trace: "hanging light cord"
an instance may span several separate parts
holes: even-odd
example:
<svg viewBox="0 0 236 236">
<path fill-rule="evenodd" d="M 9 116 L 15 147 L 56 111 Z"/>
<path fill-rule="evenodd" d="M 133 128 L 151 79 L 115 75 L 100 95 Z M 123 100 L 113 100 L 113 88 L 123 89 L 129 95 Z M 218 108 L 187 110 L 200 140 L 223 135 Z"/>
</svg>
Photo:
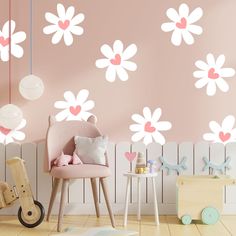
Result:
<svg viewBox="0 0 236 236">
<path fill-rule="evenodd" d="M 29 57 L 30 63 L 29 61 L 30 69 L 30 74 L 32 74 L 32 0 L 28 0 L 30 1 L 30 59 Z"/>
<path fill-rule="evenodd" d="M 11 62 L 12 64 L 11 57 L 11 17 L 12 19 L 11 10 L 11 0 L 9 0 L 9 82 L 8 80 L 9 84 L 9 104 L 11 104 L 12 97 L 11 84 L 12 75 L 11 72 Z"/>
</svg>

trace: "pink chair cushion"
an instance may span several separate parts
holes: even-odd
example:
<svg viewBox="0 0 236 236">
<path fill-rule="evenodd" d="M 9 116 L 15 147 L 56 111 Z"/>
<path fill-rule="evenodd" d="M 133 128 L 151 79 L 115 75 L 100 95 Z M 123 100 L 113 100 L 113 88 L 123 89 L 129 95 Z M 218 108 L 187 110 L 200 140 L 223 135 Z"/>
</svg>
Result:
<svg viewBox="0 0 236 236">
<path fill-rule="evenodd" d="M 72 165 L 64 166 L 56 167 L 58 166 L 53 166 L 50 173 L 53 177 L 58 178 L 68 179 L 85 178 L 86 178 L 107 177 L 111 175 L 111 171 L 110 171 L 109 167 L 100 165 L 86 164 L 82 164 L 84 165 Z"/>
</svg>

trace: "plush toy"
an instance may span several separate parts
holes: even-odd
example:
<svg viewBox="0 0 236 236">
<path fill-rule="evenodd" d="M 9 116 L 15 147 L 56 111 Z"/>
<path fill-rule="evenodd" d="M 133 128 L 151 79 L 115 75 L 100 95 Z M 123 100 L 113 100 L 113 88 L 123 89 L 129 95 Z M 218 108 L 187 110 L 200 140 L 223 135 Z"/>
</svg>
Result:
<svg viewBox="0 0 236 236">
<path fill-rule="evenodd" d="M 83 164 L 82 162 L 75 152 L 74 151 L 73 156 L 69 155 L 67 155 L 62 152 L 61 155 L 54 160 L 54 165 L 59 167 L 62 166 L 66 166 L 70 164 L 76 165 L 79 164 Z"/>
<path fill-rule="evenodd" d="M 155 173 L 157 170 L 156 164 L 156 160 L 148 160 L 149 173 Z"/>
</svg>

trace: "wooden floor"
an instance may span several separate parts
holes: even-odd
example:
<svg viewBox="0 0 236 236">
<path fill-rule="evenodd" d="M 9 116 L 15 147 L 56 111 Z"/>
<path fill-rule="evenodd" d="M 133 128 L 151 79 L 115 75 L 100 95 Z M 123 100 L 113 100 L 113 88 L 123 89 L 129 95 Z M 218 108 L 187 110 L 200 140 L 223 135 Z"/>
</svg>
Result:
<svg viewBox="0 0 236 236">
<path fill-rule="evenodd" d="M 212 226 L 204 225 L 199 222 L 195 222 L 195 224 L 185 226 L 180 223 L 176 216 L 160 216 L 160 226 L 155 226 L 154 221 L 154 216 L 142 216 L 142 219 L 139 223 L 136 219 L 136 216 L 128 216 L 128 224 L 126 229 L 135 231 L 139 232 L 139 236 L 191 236 L 197 236 L 201 235 L 208 236 L 223 236 L 236 235 L 236 216 L 222 216 L 221 220 L 217 224 Z M 56 224 L 57 220 L 55 216 L 51 218 L 50 222 L 44 222 L 39 226 L 37 228 L 31 229 L 23 227 L 15 216 L 0 216 L 0 236 L 46 236 L 50 235 L 53 236 L 59 235 L 56 231 Z M 77 230 L 78 233 L 83 233 L 88 229 L 94 227 L 106 226 L 110 226 L 110 222 L 108 216 L 102 216 L 98 219 L 94 216 L 65 216 L 64 219 L 63 230 L 69 229 L 72 227 Z M 124 229 L 122 226 L 123 216 L 117 216 L 115 217 L 118 230 L 119 229 Z"/>
</svg>

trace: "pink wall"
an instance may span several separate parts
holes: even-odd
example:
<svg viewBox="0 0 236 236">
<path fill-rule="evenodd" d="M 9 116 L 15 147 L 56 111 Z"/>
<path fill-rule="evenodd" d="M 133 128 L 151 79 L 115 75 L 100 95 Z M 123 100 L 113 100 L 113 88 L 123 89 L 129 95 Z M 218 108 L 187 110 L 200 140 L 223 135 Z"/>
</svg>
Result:
<svg viewBox="0 0 236 236">
<path fill-rule="evenodd" d="M 28 101 L 21 97 L 18 91 L 19 80 L 29 73 L 29 0 L 12 0 L 12 17 L 16 22 L 18 31 L 25 31 L 28 37 L 21 45 L 24 49 L 24 55 L 21 59 L 12 58 L 13 90 L 12 102 L 22 108 L 27 124 L 23 131 L 26 135 L 25 141 L 34 141 L 45 138 L 47 126 L 47 118 L 49 114 L 56 114 L 60 111 L 54 107 L 54 102 L 64 100 L 63 93 L 68 90 L 76 94 L 82 89 L 89 89 L 89 98 L 95 102 L 95 107 L 90 111 L 98 117 L 98 127 L 114 141 L 130 141 L 133 134 L 129 129 L 129 125 L 136 123 L 130 117 L 135 113 L 142 114 L 143 108 L 147 106 L 153 111 L 158 107 L 162 108 L 162 115 L 160 120 L 171 122 L 173 128 L 163 133 L 167 141 L 198 141 L 203 139 L 203 134 L 209 132 L 209 122 L 213 120 L 221 124 L 222 120 L 229 115 L 236 116 L 235 104 L 236 94 L 236 81 L 235 76 L 226 80 L 230 88 L 226 94 L 218 90 L 214 96 L 207 96 L 205 87 L 198 90 L 194 85 L 197 79 L 193 77 L 193 72 L 197 70 L 195 63 L 198 60 L 206 61 L 206 54 L 211 53 L 216 57 L 223 53 L 226 59 L 224 67 L 236 68 L 236 55 L 235 51 L 236 31 L 234 24 L 236 20 L 236 0 L 223 1 L 219 0 L 186 0 L 191 12 L 198 7 L 202 8 L 203 16 L 196 24 L 203 28 L 203 33 L 198 36 L 194 35 L 195 41 L 193 45 L 188 45 L 183 42 L 178 48 L 170 42 L 171 33 L 162 32 L 161 25 L 169 20 L 166 15 L 167 9 L 171 7 L 177 10 L 182 1 L 162 0 L 118 0 L 80 1 L 74 0 L 64 1 L 48 0 L 33 1 L 33 73 L 42 78 L 45 86 L 45 92 L 39 100 L 33 101 Z M 116 39 L 121 40 L 125 46 L 135 43 L 138 49 L 137 54 L 130 60 L 137 64 L 137 70 L 129 73 L 129 80 L 124 82 L 117 79 L 112 84 L 105 79 L 105 69 L 100 69 L 95 66 L 96 60 L 103 57 L 99 49 L 105 43 L 111 46 Z M 73 4 L 76 14 L 83 12 L 86 19 L 80 24 L 84 29 L 84 34 L 80 36 L 75 36 L 72 46 L 67 47 L 63 40 L 54 46 L 51 42 L 52 35 L 44 35 L 43 29 L 48 23 L 44 16 L 47 11 L 56 14 L 56 6 L 60 1 L 66 8 Z M 8 62 L 0 62 L 0 106 L 8 103 Z M 0 29 L 8 18 L 8 0 L 1 0 L 0 15 Z"/>
</svg>

